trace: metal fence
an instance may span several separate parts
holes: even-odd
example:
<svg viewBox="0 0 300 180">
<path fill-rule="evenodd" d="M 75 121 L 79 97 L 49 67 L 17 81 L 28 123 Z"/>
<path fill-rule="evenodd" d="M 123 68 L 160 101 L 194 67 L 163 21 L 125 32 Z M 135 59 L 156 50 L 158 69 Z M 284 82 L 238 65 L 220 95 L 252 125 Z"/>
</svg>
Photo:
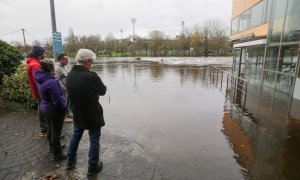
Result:
<svg viewBox="0 0 300 180">
<path fill-rule="evenodd" d="M 243 108 L 244 109 L 245 109 L 247 97 L 247 91 L 248 81 L 244 79 L 234 75 L 224 70 L 217 67 L 209 66 L 210 81 L 218 88 L 220 89 L 220 91 L 224 93 L 226 97 L 229 97 L 232 102 L 237 104 Z"/>
</svg>

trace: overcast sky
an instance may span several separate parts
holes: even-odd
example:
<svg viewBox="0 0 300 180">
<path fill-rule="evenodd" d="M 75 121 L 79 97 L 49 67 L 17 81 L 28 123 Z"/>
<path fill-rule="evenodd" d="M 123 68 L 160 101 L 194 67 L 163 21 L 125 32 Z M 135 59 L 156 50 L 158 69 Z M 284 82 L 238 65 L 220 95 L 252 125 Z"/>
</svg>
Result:
<svg viewBox="0 0 300 180">
<path fill-rule="evenodd" d="M 136 17 L 135 30 L 136 34 L 143 37 L 147 37 L 149 32 L 153 30 L 159 30 L 165 32 L 166 35 L 173 37 L 181 32 L 181 23 L 183 20 L 186 28 L 191 28 L 198 24 L 201 25 L 208 19 L 220 19 L 229 27 L 230 21 L 232 4 L 232 0 L 55 0 L 56 21 L 57 31 L 62 33 L 63 38 L 68 35 L 68 29 L 71 27 L 76 35 L 81 35 L 100 34 L 103 40 L 108 33 L 112 33 L 115 38 L 120 38 L 121 34 L 120 29 L 123 29 L 123 38 L 133 34 L 131 19 Z M 51 25 L 50 0 L 0 0 L 0 39 L 7 41 L 15 40 L 23 42 L 21 29 L 24 28 L 27 41 L 31 42 L 35 39 L 43 42 L 47 37 L 51 37 L 52 27 Z"/>
</svg>

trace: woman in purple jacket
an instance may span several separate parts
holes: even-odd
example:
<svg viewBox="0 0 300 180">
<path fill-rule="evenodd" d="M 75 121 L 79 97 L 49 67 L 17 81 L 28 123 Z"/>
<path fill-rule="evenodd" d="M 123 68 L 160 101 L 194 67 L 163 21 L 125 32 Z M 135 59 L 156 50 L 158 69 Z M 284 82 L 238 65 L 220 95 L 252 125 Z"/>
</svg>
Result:
<svg viewBox="0 0 300 180">
<path fill-rule="evenodd" d="M 53 152 L 53 161 L 57 161 L 66 159 L 66 155 L 62 151 L 60 140 L 64 119 L 66 112 L 66 104 L 62 88 L 58 80 L 55 79 L 54 72 L 54 65 L 52 61 L 45 59 L 40 62 L 41 68 L 40 70 L 36 70 L 34 77 L 37 83 L 38 90 L 41 97 L 40 108 L 43 113 L 44 113 L 46 118 L 48 122 L 48 136 L 47 136 L 49 143 L 50 152 Z"/>
</svg>

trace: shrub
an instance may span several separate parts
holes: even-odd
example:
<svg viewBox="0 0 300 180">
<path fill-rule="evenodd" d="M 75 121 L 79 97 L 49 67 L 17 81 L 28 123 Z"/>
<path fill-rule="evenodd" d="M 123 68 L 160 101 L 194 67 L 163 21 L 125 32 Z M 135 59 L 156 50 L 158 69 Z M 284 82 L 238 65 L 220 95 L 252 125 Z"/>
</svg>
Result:
<svg viewBox="0 0 300 180">
<path fill-rule="evenodd" d="M 17 69 L 15 74 L 14 74 L 10 76 L 6 75 L 3 77 L 3 81 L 2 88 L 0 94 L 0 96 L 4 99 L 2 100 L 7 100 L 17 102 L 22 104 L 28 107 L 36 107 L 36 102 L 33 98 L 31 94 L 31 91 L 28 83 L 27 76 L 27 68 L 25 64 L 21 64 Z"/>
<path fill-rule="evenodd" d="M 18 49 L 13 46 L 12 46 L 5 42 L 0 40 L 0 86 L 2 83 L 2 79 L 4 75 L 9 75 L 13 74 L 18 66 L 19 65 L 21 64 L 21 60 L 23 59 L 23 55 L 22 54 Z"/>
</svg>

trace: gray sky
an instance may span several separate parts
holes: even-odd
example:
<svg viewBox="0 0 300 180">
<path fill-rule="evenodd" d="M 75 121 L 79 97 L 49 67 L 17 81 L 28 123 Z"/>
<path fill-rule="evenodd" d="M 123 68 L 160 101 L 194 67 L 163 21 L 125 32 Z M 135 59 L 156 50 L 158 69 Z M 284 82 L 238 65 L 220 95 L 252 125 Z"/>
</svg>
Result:
<svg viewBox="0 0 300 180">
<path fill-rule="evenodd" d="M 67 36 L 70 26 L 76 35 L 81 35 L 100 34 L 103 40 L 108 33 L 113 33 L 115 38 L 120 38 L 121 34 L 119 29 L 123 29 L 123 37 L 127 37 L 128 35 L 132 35 L 132 26 L 131 19 L 136 18 L 135 30 L 136 34 L 142 37 L 147 37 L 149 32 L 153 30 L 157 30 L 164 31 L 168 36 L 173 37 L 181 32 L 181 21 L 185 21 L 185 28 L 191 28 L 198 24 L 199 26 L 208 19 L 212 19 L 216 18 L 222 20 L 228 27 L 230 23 L 232 0 L 56 0 L 55 3 L 57 31 L 62 33 L 63 37 Z M 26 30 L 26 37 L 27 41 L 31 42 L 35 39 L 42 41 L 51 36 L 52 29 L 51 25 L 50 4 L 50 0 L 0 0 L 0 39 L 7 41 L 15 40 L 23 42 L 21 28 Z"/>
</svg>

